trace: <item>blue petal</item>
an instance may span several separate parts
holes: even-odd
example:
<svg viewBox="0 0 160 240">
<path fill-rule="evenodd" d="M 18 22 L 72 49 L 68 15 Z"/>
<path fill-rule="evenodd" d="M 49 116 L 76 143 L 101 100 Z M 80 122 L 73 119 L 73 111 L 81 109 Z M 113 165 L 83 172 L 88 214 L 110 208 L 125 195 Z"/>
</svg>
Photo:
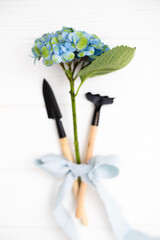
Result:
<svg viewBox="0 0 160 240">
<path fill-rule="evenodd" d="M 55 35 L 56 33 L 56 37 L 60 34 L 62 34 L 62 32 L 63 31 L 60 30 L 56 31 Z"/>
<path fill-rule="evenodd" d="M 90 43 L 93 44 L 98 45 L 99 43 L 101 41 L 93 37 L 92 36 L 89 40 Z"/>
<path fill-rule="evenodd" d="M 59 55 L 60 50 L 61 49 L 57 46 L 53 48 L 54 53 L 57 55 Z"/>
<path fill-rule="evenodd" d="M 62 31 L 65 31 L 69 33 L 74 31 L 74 29 L 70 27 L 67 27 L 63 26 L 62 29 Z"/>
<path fill-rule="evenodd" d="M 55 63 L 59 63 L 63 61 L 62 60 L 61 56 L 57 55 L 53 55 L 52 57 L 52 61 Z"/>
<path fill-rule="evenodd" d="M 71 46 L 71 42 L 65 42 L 65 48 L 68 50 L 70 50 Z"/>
<path fill-rule="evenodd" d="M 83 57 L 87 55 L 86 51 L 82 51 L 78 53 L 77 56 L 79 57 Z"/>
<path fill-rule="evenodd" d="M 49 35 L 51 35 L 51 38 L 56 36 L 57 35 L 53 32 Z"/>
<path fill-rule="evenodd" d="M 42 41 L 49 41 L 51 39 L 51 35 L 48 33 L 44 34 L 43 34 L 41 38 Z"/>
<path fill-rule="evenodd" d="M 62 34 L 59 34 L 57 37 L 59 42 L 62 40 L 63 40 Z"/>
<path fill-rule="evenodd" d="M 60 46 L 60 47 L 63 52 L 67 52 L 67 50 L 64 46 Z"/>
<path fill-rule="evenodd" d="M 48 53 L 50 54 L 48 56 L 43 59 L 46 59 L 47 60 L 52 58 L 52 53 Z"/>
<path fill-rule="evenodd" d="M 95 49 L 95 51 L 94 55 L 99 56 L 104 52 L 100 49 Z"/>
<path fill-rule="evenodd" d="M 68 35 L 68 39 L 75 44 L 79 41 L 79 37 L 77 36 L 76 32 L 73 32 Z"/>
<path fill-rule="evenodd" d="M 52 46 L 50 42 L 48 42 L 46 46 L 49 51 L 52 49 Z"/>
<path fill-rule="evenodd" d="M 89 34 L 84 31 L 82 31 L 83 35 L 83 37 L 86 37 L 89 41 L 90 37 L 90 34 Z"/>
<path fill-rule="evenodd" d="M 63 51 L 60 47 L 59 54 L 60 55 L 64 54 L 63 53 Z"/>
<path fill-rule="evenodd" d="M 68 35 L 68 39 L 72 42 L 73 42 L 73 32 Z"/>
<path fill-rule="evenodd" d="M 65 61 L 68 62 L 72 61 L 74 59 L 75 55 L 73 52 L 68 51 L 68 52 L 63 53 L 62 56 Z"/>
<path fill-rule="evenodd" d="M 90 46 L 85 49 L 87 57 L 88 56 L 94 55 L 95 51 L 94 47 Z"/>
<path fill-rule="evenodd" d="M 43 43 L 39 42 L 36 44 L 39 49 L 41 50 L 41 48 L 45 45 Z"/>
<path fill-rule="evenodd" d="M 49 66 L 53 65 L 53 61 L 50 59 L 45 60 L 47 59 L 43 59 L 43 63 L 47 66 Z"/>
<path fill-rule="evenodd" d="M 70 51 L 73 51 L 71 52 L 76 51 L 75 43 L 74 45 L 72 42 L 71 46 Z"/>
<path fill-rule="evenodd" d="M 62 33 L 62 38 L 64 39 L 68 39 L 68 37 L 69 33 L 64 31 Z"/>
</svg>

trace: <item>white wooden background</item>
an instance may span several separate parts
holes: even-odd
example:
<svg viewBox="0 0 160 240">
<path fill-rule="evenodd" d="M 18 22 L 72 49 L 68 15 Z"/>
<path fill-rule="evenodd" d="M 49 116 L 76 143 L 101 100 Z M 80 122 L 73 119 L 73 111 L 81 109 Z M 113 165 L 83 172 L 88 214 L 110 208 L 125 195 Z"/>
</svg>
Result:
<svg viewBox="0 0 160 240">
<path fill-rule="evenodd" d="M 58 65 L 46 68 L 40 61 L 35 65 L 29 55 L 35 38 L 40 37 L 43 33 L 55 31 L 63 26 L 72 26 L 79 30 L 84 30 L 90 33 L 95 33 L 106 43 L 111 47 L 124 44 L 137 48 L 133 61 L 124 69 L 108 75 L 93 78 L 86 81 L 81 89 L 77 99 L 80 148 L 82 157 L 84 157 L 86 146 L 89 125 L 94 106 L 85 99 L 84 94 L 89 91 L 116 97 L 114 105 L 102 108 L 101 120 L 95 148 L 95 154 L 106 154 L 115 153 L 121 157 L 121 175 L 115 179 L 107 182 L 107 187 L 120 204 L 127 219 L 133 227 L 153 236 L 160 236 L 160 102 L 160 0 L 81 0 L 77 1 L 71 0 L 20 0 L 0 0 L 0 240 L 36 240 L 67 239 L 57 224 L 51 213 L 54 205 L 57 189 L 60 182 L 54 179 L 47 173 L 34 166 L 34 159 L 50 152 L 61 153 L 57 137 L 56 129 L 52 120 L 48 120 L 41 91 L 42 79 L 46 78 L 54 89 L 63 115 L 63 121 L 73 150 L 73 135 L 68 82 Z M 75 220 L 83 240 L 90 239 L 115 239 L 113 235 L 102 205 L 94 189 L 89 186 L 86 201 L 86 206 L 90 223 L 88 228 L 83 227 Z M 65 202 L 72 215 L 74 215 L 74 199 L 70 195 Z"/>
</svg>

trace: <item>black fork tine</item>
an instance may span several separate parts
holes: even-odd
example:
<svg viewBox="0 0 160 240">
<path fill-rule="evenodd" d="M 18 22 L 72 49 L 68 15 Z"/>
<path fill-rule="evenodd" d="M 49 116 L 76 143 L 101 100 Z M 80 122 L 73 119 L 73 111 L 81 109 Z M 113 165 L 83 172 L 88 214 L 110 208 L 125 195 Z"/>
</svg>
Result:
<svg viewBox="0 0 160 240">
<path fill-rule="evenodd" d="M 102 96 L 98 94 L 92 94 L 91 92 L 87 92 L 89 93 L 86 93 L 86 98 L 90 101 L 94 103 L 95 107 L 94 113 L 93 116 L 92 122 L 91 126 L 92 125 L 98 126 L 99 120 L 100 110 L 102 105 L 108 104 L 112 104 L 114 100 L 114 98 L 111 98 L 107 96 Z"/>
<path fill-rule="evenodd" d="M 101 106 L 105 104 L 112 104 L 114 99 L 115 98 L 111 98 L 107 96 L 102 96 L 98 94 L 92 94 L 91 92 L 87 92 L 89 93 L 86 93 L 86 98 L 90 101 L 94 103 L 97 107 L 101 105 Z"/>
</svg>

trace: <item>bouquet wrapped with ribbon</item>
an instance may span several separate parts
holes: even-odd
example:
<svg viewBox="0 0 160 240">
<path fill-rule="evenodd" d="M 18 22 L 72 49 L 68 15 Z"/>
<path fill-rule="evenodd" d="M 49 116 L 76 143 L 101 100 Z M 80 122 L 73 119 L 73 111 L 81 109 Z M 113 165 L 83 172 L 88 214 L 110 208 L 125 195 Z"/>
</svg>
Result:
<svg viewBox="0 0 160 240">
<path fill-rule="evenodd" d="M 54 154 L 49 154 L 36 160 L 36 164 L 50 173 L 57 178 L 65 178 L 57 195 L 56 205 L 53 213 L 59 224 L 70 239 L 75 240 L 79 240 L 78 232 L 68 213 L 63 206 L 63 202 L 66 195 L 73 189 L 77 205 L 75 212 L 75 216 L 81 221 L 83 225 L 88 225 L 87 212 L 85 208 L 85 195 L 87 188 L 87 184 L 91 184 L 96 188 L 108 214 L 111 226 L 118 240 L 143 240 L 160 239 L 160 238 L 152 238 L 144 234 L 130 228 L 130 227 L 124 218 L 118 205 L 101 183 L 99 179 L 104 178 L 108 179 L 117 176 L 119 172 L 118 163 L 118 157 L 114 155 L 104 156 L 94 156 L 93 153 L 95 140 L 99 122 L 100 110 L 103 105 L 113 104 L 114 98 L 97 94 L 87 93 L 86 98 L 94 104 L 94 111 L 90 128 L 87 149 L 84 161 L 80 157 L 77 125 L 76 102 L 76 98 L 81 87 L 87 78 L 103 75 L 120 69 L 126 66 L 132 59 L 136 49 L 126 46 L 120 46 L 110 49 L 108 45 L 104 44 L 95 34 L 89 34 L 84 31 L 77 31 L 70 27 L 63 27 L 62 29 L 52 33 L 47 33 L 36 39 L 32 50 L 34 61 L 42 59 L 44 64 L 48 67 L 58 63 L 66 75 L 70 88 L 70 94 L 72 110 L 74 137 L 75 159 L 73 157 L 62 122 L 62 116 L 55 96 L 48 82 L 44 78 L 43 85 L 43 94 L 48 117 L 54 120 L 57 127 L 59 140 L 61 147 L 63 156 L 59 156 Z M 78 77 L 80 78 L 80 83 L 77 89 L 75 89 L 75 82 Z"/>
</svg>

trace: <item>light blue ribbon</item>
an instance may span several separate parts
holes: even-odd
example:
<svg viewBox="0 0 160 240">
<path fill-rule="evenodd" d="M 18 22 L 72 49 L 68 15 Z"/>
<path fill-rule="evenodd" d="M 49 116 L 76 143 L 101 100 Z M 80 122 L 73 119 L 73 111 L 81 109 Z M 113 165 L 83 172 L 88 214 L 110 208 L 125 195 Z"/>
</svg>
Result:
<svg viewBox="0 0 160 240">
<path fill-rule="evenodd" d="M 57 155 L 51 154 L 44 156 L 40 159 L 36 160 L 36 165 L 44 169 L 52 174 L 56 178 L 66 177 L 63 182 L 59 189 L 53 214 L 55 216 L 58 223 L 64 231 L 68 237 L 72 240 L 80 240 L 76 227 L 69 214 L 63 206 L 63 202 L 65 197 L 72 189 L 73 184 L 75 180 L 80 176 L 83 182 L 89 183 L 95 186 L 98 192 L 100 197 L 103 202 L 111 224 L 112 228 L 117 240 L 160 240 L 160 238 L 153 238 L 146 235 L 138 231 L 131 229 L 130 227 L 124 218 L 118 205 L 108 192 L 99 181 L 100 178 L 104 178 L 108 179 L 116 177 L 119 173 L 118 163 L 118 159 L 115 155 L 101 156 L 96 156 L 89 161 L 88 164 L 76 164 L 69 161 L 64 157 Z"/>
</svg>

